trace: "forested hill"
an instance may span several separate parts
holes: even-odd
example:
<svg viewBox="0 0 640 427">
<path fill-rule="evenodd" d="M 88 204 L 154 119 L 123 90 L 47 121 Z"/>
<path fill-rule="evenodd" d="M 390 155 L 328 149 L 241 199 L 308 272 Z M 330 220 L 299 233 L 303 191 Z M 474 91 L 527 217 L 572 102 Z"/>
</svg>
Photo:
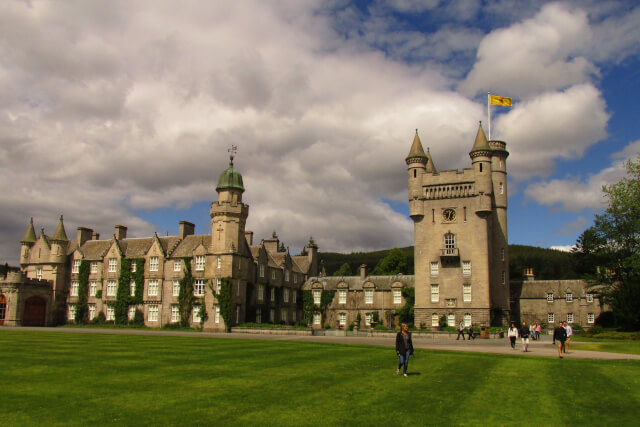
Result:
<svg viewBox="0 0 640 427">
<path fill-rule="evenodd" d="M 567 279 L 576 279 L 580 277 L 576 270 L 576 261 L 573 254 L 556 250 L 522 245 L 509 245 L 510 267 L 510 274 L 511 280 L 522 280 L 524 268 L 533 268 L 535 277 L 540 280 Z M 328 276 L 334 275 L 338 270 L 342 270 L 339 275 L 359 275 L 359 266 L 366 263 L 369 272 L 373 271 L 380 261 L 388 255 L 391 249 L 371 252 L 357 252 L 346 254 L 327 252 L 320 252 L 319 256 Z M 414 274 L 414 267 L 413 263 L 414 247 L 399 248 L 405 254 L 408 267 L 407 274 Z M 345 271 L 345 262 L 349 268 Z"/>
</svg>

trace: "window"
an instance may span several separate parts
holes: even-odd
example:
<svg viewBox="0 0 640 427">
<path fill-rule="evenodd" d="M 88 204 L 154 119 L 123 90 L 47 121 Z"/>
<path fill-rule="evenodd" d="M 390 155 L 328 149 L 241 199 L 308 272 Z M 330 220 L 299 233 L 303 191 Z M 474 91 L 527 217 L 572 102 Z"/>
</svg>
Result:
<svg viewBox="0 0 640 427">
<path fill-rule="evenodd" d="M 297 284 L 298 276 L 296 273 L 293 273 L 294 284 Z"/>
<path fill-rule="evenodd" d="M 500 194 L 504 194 L 504 187 L 502 182 L 500 182 L 499 185 L 499 192 Z"/>
<path fill-rule="evenodd" d="M 262 278 L 266 275 L 265 274 L 264 264 L 260 264 L 259 267 L 259 277 L 263 277 Z"/>
<path fill-rule="evenodd" d="M 272 309 L 270 309 L 269 318 L 271 323 L 274 323 L 275 321 L 275 311 L 272 307 Z"/>
<path fill-rule="evenodd" d="M 137 264 L 134 259 L 134 261 L 131 264 L 131 272 L 136 272 L 137 270 Z"/>
<path fill-rule="evenodd" d="M 158 294 L 158 280 L 149 280 L 148 285 L 148 296 L 157 296 Z"/>
<path fill-rule="evenodd" d="M 178 305 L 171 305 L 171 322 L 174 323 L 179 322 L 180 320 L 180 316 L 179 309 Z"/>
<path fill-rule="evenodd" d="M 502 248 L 500 250 L 500 255 L 501 261 L 504 261 L 505 259 L 505 250 L 506 249 Z"/>
<path fill-rule="evenodd" d="M 284 288 L 283 291 L 283 301 L 286 303 L 290 302 L 289 301 L 289 290 L 288 288 Z"/>
<path fill-rule="evenodd" d="M 321 302 L 321 291 L 319 290 L 313 290 L 313 294 L 314 304 L 319 305 Z"/>
<path fill-rule="evenodd" d="M 402 302 L 402 292 L 399 290 L 394 290 L 392 291 L 393 299 L 393 304 L 401 304 Z"/>
<path fill-rule="evenodd" d="M 472 301 L 472 296 L 471 292 L 472 292 L 471 288 L 471 284 L 463 284 L 463 300 L 464 302 L 468 302 Z"/>
<path fill-rule="evenodd" d="M 454 249 L 455 247 L 455 235 L 451 233 L 447 233 L 444 237 L 444 241 L 445 249 Z"/>
<path fill-rule="evenodd" d="M 70 296 L 78 296 L 79 284 L 79 282 L 77 281 L 72 281 L 71 283 Z"/>
<path fill-rule="evenodd" d="M 130 283 L 130 296 L 135 296 L 135 281 L 132 280 Z"/>
<path fill-rule="evenodd" d="M 159 267 L 159 258 L 154 256 L 149 258 L 149 271 L 158 271 Z"/>
<path fill-rule="evenodd" d="M 546 294 L 547 302 L 551 303 L 555 300 L 554 299 L 553 293 L 548 293 Z"/>
<path fill-rule="evenodd" d="M 285 270 L 285 281 L 289 282 L 290 278 L 290 274 L 289 270 Z"/>
<path fill-rule="evenodd" d="M 75 320 L 76 309 L 76 305 L 74 304 L 69 304 L 68 307 L 68 319 L 71 320 Z"/>
<path fill-rule="evenodd" d="M 462 272 L 463 276 L 467 277 L 471 276 L 471 261 L 463 261 L 462 266 Z"/>
<path fill-rule="evenodd" d="M 373 304 L 373 297 L 374 291 L 371 289 L 367 289 L 364 291 L 365 295 L 365 303 L 368 304 Z"/>
<path fill-rule="evenodd" d="M 555 323 L 555 318 L 554 313 L 548 313 L 548 317 L 547 321 L 550 325 L 551 324 Z"/>
<path fill-rule="evenodd" d="M 573 313 L 568 313 L 567 316 L 567 322 L 569 323 L 573 323 L 574 321 L 574 317 Z"/>
<path fill-rule="evenodd" d="M 447 315 L 447 326 L 451 327 L 455 327 L 455 314 L 451 313 Z"/>
<path fill-rule="evenodd" d="M 261 308 L 257 308 L 256 311 L 256 323 L 262 323 L 262 310 Z"/>
<path fill-rule="evenodd" d="M 346 313 L 339 313 L 339 324 L 341 327 L 345 327 L 346 325 Z"/>
<path fill-rule="evenodd" d="M 204 271 L 205 269 L 205 256 L 203 255 L 199 255 L 195 257 L 195 270 L 198 271 Z"/>
<path fill-rule="evenodd" d="M 588 303 L 592 303 L 593 301 L 593 294 L 591 293 L 587 293 L 586 296 L 586 302 Z"/>
<path fill-rule="evenodd" d="M 297 301 L 297 292 L 298 291 L 294 290 L 292 292 L 292 302 L 295 304 Z"/>
<path fill-rule="evenodd" d="M 108 263 L 108 272 L 116 272 L 117 270 L 117 259 L 113 258 L 109 258 Z"/>
<path fill-rule="evenodd" d="M 172 296 L 179 296 L 180 289 L 180 285 L 178 280 L 173 280 L 172 287 Z"/>
<path fill-rule="evenodd" d="M 365 316 L 365 325 L 370 327 L 372 319 L 372 314 L 370 313 L 366 313 Z"/>
<path fill-rule="evenodd" d="M 216 306 L 215 308 L 215 312 L 214 319 L 215 323 L 220 323 L 220 306 Z"/>
<path fill-rule="evenodd" d="M 107 306 L 106 313 L 106 320 L 109 321 L 113 321 L 115 318 L 115 308 L 110 306 Z"/>
<path fill-rule="evenodd" d="M 347 291 L 343 289 L 339 290 L 338 291 L 338 303 L 341 304 L 346 304 L 347 300 Z"/>
<path fill-rule="evenodd" d="M 465 313 L 464 316 L 464 323 L 465 327 L 467 327 L 471 326 L 472 322 L 472 318 L 470 313 Z"/>
<path fill-rule="evenodd" d="M 282 310 L 281 308 L 281 321 L 286 323 L 287 321 L 287 310 L 283 308 Z"/>
<path fill-rule="evenodd" d="M 501 284 L 504 285 L 506 284 L 506 271 L 502 271 L 501 276 Z"/>
<path fill-rule="evenodd" d="M 573 301 L 573 294 L 571 293 L 566 293 L 566 302 L 568 303 Z"/>
<path fill-rule="evenodd" d="M 271 272 L 271 279 L 274 280 L 276 279 L 276 274 L 274 269 L 272 269 Z"/>
<path fill-rule="evenodd" d="M 159 321 L 158 320 L 158 305 L 149 305 L 148 308 L 148 321 L 153 322 Z"/>
<path fill-rule="evenodd" d="M 95 281 L 91 281 L 90 283 L 89 292 L 89 296 L 96 296 L 97 290 L 97 282 Z"/>
<path fill-rule="evenodd" d="M 79 269 L 81 261 L 79 260 L 73 260 L 72 269 L 71 273 L 79 273 Z"/>
<path fill-rule="evenodd" d="M 258 291 L 257 295 L 258 301 L 263 301 L 264 299 L 264 285 L 258 285 Z"/>
<path fill-rule="evenodd" d="M 130 306 L 128 309 L 128 319 L 129 321 L 133 321 L 135 317 L 136 309 L 136 307 L 134 306 Z"/>
<path fill-rule="evenodd" d="M 176 260 L 175 262 L 174 260 L 174 266 L 173 268 L 174 272 L 180 272 L 181 270 L 181 262 Z"/>
<path fill-rule="evenodd" d="M 90 273 L 94 274 L 98 273 L 98 263 L 96 262 L 91 262 L 90 267 Z"/>
<path fill-rule="evenodd" d="M 320 325 L 321 323 L 321 314 L 319 313 L 314 313 L 313 316 L 313 324 L 316 325 Z"/>
<path fill-rule="evenodd" d="M 587 316 L 587 323 L 590 324 L 594 324 L 595 322 L 595 318 L 594 313 L 588 313 Z"/>
<path fill-rule="evenodd" d="M 222 261 L 221 256 L 217 256 L 217 268 L 220 269 L 221 269 L 222 265 Z"/>
<path fill-rule="evenodd" d="M 436 327 L 439 326 L 439 317 L 437 313 L 433 313 L 431 317 L 431 325 L 432 327 Z"/>
<path fill-rule="evenodd" d="M 196 281 L 195 279 L 194 290 L 194 295 L 198 296 L 202 296 L 204 295 L 205 285 L 205 281 L 202 279 L 197 279 Z"/>
<path fill-rule="evenodd" d="M 271 302 L 275 302 L 275 288 L 272 287 L 270 290 L 270 300 Z"/>
<path fill-rule="evenodd" d="M 216 292 L 219 293 L 220 293 L 221 285 L 221 280 L 222 279 L 218 278 L 216 280 Z"/>
<path fill-rule="evenodd" d="M 433 277 L 437 277 L 439 273 L 439 264 L 436 260 L 436 262 L 431 262 L 430 264 L 430 268 L 431 276 Z"/>
<path fill-rule="evenodd" d="M 114 296 L 116 295 L 117 287 L 117 282 L 113 280 L 109 280 L 108 282 L 107 280 L 107 296 Z"/>
<path fill-rule="evenodd" d="M 437 284 L 432 284 L 431 287 L 431 302 L 434 303 L 439 302 L 439 285 Z"/>
<path fill-rule="evenodd" d="M 457 303 L 457 299 L 453 298 L 447 298 L 446 301 L 446 306 L 449 307 L 456 307 Z"/>
<path fill-rule="evenodd" d="M 200 307 L 199 305 L 195 305 L 193 306 L 192 315 L 192 321 L 195 323 L 200 323 L 201 319 L 200 314 Z"/>
<path fill-rule="evenodd" d="M 36 271 L 36 277 L 38 280 L 42 280 L 43 275 L 43 271 L 42 268 L 37 268 Z"/>
<path fill-rule="evenodd" d="M 297 320 L 296 310 L 294 309 L 292 313 L 292 322 L 294 322 L 294 324 Z"/>
<path fill-rule="evenodd" d="M 96 305 L 94 304 L 90 304 L 88 307 L 88 320 L 93 320 L 95 316 L 96 310 Z"/>
<path fill-rule="evenodd" d="M 238 284 L 236 288 L 236 296 L 240 296 L 240 291 L 241 285 L 239 281 Z"/>
</svg>

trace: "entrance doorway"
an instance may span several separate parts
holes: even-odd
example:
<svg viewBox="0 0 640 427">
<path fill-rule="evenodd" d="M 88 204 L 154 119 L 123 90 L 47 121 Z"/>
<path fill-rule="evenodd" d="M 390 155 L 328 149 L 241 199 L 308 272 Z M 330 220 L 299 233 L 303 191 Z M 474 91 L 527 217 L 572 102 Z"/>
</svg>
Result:
<svg viewBox="0 0 640 427">
<path fill-rule="evenodd" d="M 24 326 L 45 326 L 46 308 L 47 303 L 45 299 L 37 296 L 29 297 L 25 302 L 24 312 L 22 324 Z"/>
<path fill-rule="evenodd" d="M 0 325 L 4 325 L 7 309 L 7 300 L 5 296 L 6 295 L 0 295 Z"/>
</svg>

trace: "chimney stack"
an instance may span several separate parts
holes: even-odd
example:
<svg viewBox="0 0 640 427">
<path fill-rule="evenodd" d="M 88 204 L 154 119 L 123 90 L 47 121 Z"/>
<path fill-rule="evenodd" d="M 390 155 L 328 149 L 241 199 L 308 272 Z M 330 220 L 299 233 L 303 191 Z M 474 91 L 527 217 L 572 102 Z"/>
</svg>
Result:
<svg viewBox="0 0 640 427">
<path fill-rule="evenodd" d="M 360 276 L 361 280 L 365 280 L 367 276 L 367 266 L 366 264 L 362 264 L 360 267 Z"/>
<path fill-rule="evenodd" d="M 123 225 L 117 225 L 116 224 L 114 233 L 117 240 L 119 240 L 126 239 L 127 235 L 127 227 Z"/>
<path fill-rule="evenodd" d="M 83 245 L 86 241 L 91 240 L 93 234 L 93 230 L 89 228 L 80 226 L 82 227 L 77 227 L 77 243 L 79 247 Z"/>
<path fill-rule="evenodd" d="M 245 231 L 245 237 L 247 241 L 249 246 L 252 246 L 253 244 L 253 238 L 254 234 L 253 231 Z"/>
<path fill-rule="evenodd" d="M 525 268 L 524 271 L 524 277 L 525 281 L 534 281 L 535 279 L 534 275 L 533 268 Z"/>
<path fill-rule="evenodd" d="M 195 231 L 195 225 L 192 223 L 184 220 L 179 222 L 179 237 L 183 240 L 186 236 L 193 235 Z"/>
</svg>

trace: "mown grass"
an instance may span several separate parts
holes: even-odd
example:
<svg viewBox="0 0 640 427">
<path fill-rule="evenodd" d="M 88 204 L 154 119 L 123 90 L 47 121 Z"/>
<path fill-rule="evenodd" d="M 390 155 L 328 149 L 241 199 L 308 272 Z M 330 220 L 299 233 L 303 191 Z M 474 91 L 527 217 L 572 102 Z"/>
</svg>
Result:
<svg viewBox="0 0 640 427">
<path fill-rule="evenodd" d="M 572 346 L 571 344 L 570 350 L 585 350 L 632 354 L 640 354 L 640 341 L 636 340 L 605 340 L 598 338 L 574 337 L 572 340 L 580 343 Z"/>
<path fill-rule="evenodd" d="M 640 362 L 563 359 L 418 350 L 410 365 L 411 375 L 406 378 L 395 375 L 396 356 L 392 348 L 301 342 L 214 338 L 198 336 L 158 336 L 83 334 L 60 332 L 0 330 L 0 356 L 4 366 L 0 418 L 3 426 L 26 425 L 186 425 L 201 424 L 224 425 L 580 425 L 636 425 L 640 396 Z"/>
</svg>

